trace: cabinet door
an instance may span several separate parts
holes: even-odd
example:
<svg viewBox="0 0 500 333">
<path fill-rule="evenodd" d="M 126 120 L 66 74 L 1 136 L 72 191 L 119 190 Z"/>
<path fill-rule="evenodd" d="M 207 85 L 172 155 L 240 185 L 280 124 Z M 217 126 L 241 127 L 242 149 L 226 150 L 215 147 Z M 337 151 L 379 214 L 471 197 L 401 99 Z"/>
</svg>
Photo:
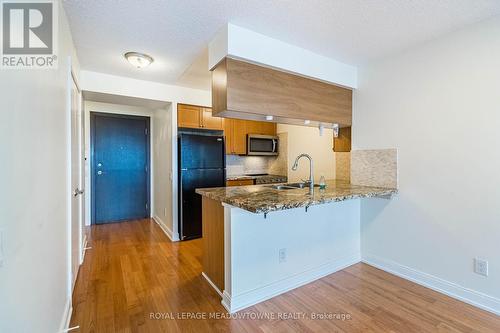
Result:
<svg viewBox="0 0 500 333">
<path fill-rule="evenodd" d="M 223 119 L 219 117 L 216 117 L 212 116 L 212 109 L 208 108 L 202 108 L 202 127 L 208 129 L 219 130 L 223 130 Z"/>
<path fill-rule="evenodd" d="M 233 154 L 233 120 L 228 118 L 225 118 L 223 122 L 224 130 L 225 142 L 226 154 Z"/>
<path fill-rule="evenodd" d="M 226 181 L 226 185 L 227 187 L 236 186 L 241 186 L 254 185 L 254 180 L 252 179 L 246 179 L 242 180 L 228 180 Z"/>
<path fill-rule="evenodd" d="M 262 127 L 261 122 L 257 121 L 246 120 L 245 123 L 246 129 L 246 133 L 249 134 L 263 134 L 262 131 Z"/>
<path fill-rule="evenodd" d="M 276 124 L 274 123 L 269 122 L 253 121 L 246 121 L 247 131 L 248 134 L 272 135 L 276 135 Z"/>
<path fill-rule="evenodd" d="M 347 127 L 343 128 L 339 128 L 339 134 L 338 138 L 334 138 L 333 146 L 333 150 L 336 152 L 350 152 L 351 150 L 351 127 Z"/>
<path fill-rule="evenodd" d="M 277 127 L 276 123 L 268 122 L 261 122 L 261 126 L 262 134 L 265 135 L 271 135 L 275 136 L 277 132 L 276 127 L 277 129 Z"/>
<path fill-rule="evenodd" d="M 248 131 L 247 130 L 247 125 L 248 121 L 237 119 L 233 119 L 233 139 L 232 137 L 233 145 L 233 154 L 243 155 L 246 154 L 247 136 Z"/>
<path fill-rule="evenodd" d="M 201 128 L 201 108 L 196 106 L 180 104 L 179 103 L 177 107 L 178 111 L 178 127 L 195 128 Z"/>
</svg>

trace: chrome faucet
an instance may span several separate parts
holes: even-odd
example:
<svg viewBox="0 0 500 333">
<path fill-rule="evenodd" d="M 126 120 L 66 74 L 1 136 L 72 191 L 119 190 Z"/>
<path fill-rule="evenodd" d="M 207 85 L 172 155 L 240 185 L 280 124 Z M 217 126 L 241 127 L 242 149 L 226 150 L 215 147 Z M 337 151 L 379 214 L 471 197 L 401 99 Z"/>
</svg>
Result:
<svg viewBox="0 0 500 333">
<path fill-rule="evenodd" d="M 310 174 L 308 183 L 311 191 L 314 189 L 314 185 L 313 166 L 313 160 L 310 155 L 306 154 L 300 154 L 295 160 L 295 161 L 292 168 L 293 171 L 296 171 L 298 167 L 298 163 L 301 158 L 304 157 L 308 159 L 309 159 L 310 169 Z"/>
</svg>

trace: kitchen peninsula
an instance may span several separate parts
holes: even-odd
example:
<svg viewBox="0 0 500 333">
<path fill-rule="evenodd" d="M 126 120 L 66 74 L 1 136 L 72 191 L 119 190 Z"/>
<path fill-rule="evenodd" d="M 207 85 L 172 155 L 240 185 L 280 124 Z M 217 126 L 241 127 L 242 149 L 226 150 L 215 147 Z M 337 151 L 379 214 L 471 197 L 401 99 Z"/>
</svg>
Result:
<svg viewBox="0 0 500 333">
<path fill-rule="evenodd" d="M 396 193 L 397 189 L 354 185 L 346 182 L 332 180 L 327 182 L 327 188 L 321 190 L 316 186 L 311 194 L 309 187 L 297 188 L 272 185 L 261 185 L 200 189 L 195 191 L 203 197 L 202 205 L 204 250 L 203 261 L 203 275 L 222 297 L 222 303 L 230 313 L 235 312 L 337 271 L 360 261 L 360 198 L 382 197 L 386 198 Z"/>
</svg>

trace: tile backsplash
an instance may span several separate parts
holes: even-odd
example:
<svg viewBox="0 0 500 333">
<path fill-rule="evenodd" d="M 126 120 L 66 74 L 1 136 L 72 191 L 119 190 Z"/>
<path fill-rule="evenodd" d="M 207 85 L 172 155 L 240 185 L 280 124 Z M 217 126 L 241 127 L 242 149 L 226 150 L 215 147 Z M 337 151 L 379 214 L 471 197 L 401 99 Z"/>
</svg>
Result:
<svg viewBox="0 0 500 333">
<path fill-rule="evenodd" d="M 373 186 L 389 188 L 398 188 L 398 155 L 396 149 L 380 149 L 376 150 L 351 150 L 351 183 L 356 185 Z"/>
<path fill-rule="evenodd" d="M 226 155 L 226 172 L 228 176 L 242 175 L 246 174 L 269 173 L 270 166 L 277 158 L 273 156 L 272 157 L 264 156 L 246 156 L 230 155 Z"/>
</svg>

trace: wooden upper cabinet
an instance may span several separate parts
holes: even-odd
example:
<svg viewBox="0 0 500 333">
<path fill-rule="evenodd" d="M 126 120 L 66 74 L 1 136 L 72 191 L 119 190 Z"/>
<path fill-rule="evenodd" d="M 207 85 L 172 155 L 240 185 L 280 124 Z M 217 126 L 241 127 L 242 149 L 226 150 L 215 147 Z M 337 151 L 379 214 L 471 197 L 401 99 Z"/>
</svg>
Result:
<svg viewBox="0 0 500 333">
<path fill-rule="evenodd" d="M 233 129 L 232 138 L 232 143 L 233 147 L 232 152 L 234 154 L 243 155 L 247 153 L 247 138 L 248 130 L 247 125 L 248 121 L 243 120 L 239 119 L 232 119 L 233 124 L 232 129 Z"/>
<path fill-rule="evenodd" d="M 215 116 L 243 119 L 256 119 L 256 116 L 263 117 L 270 115 L 283 118 L 281 122 L 288 120 L 307 120 L 320 122 L 337 123 L 342 127 L 351 126 L 352 116 L 352 90 L 301 76 L 225 57 L 212 71 L 212 108 Z"/>
<path fill-rule="evenodd" d="M 339 128 L 339 134 L 337 138 L 334 138 L 333 146 L 333 150 L 336 152 L 350 152 L 351 150 L 351 127 L 347 127 L 343 128 Z"/>
<path fill-rule="evenodd" d="M 262 130 L 263 134 L 268 135 L 277 135 L 277 125 L 276 123 L 266 122 L 262 122 Z"/>
<path fill-rule="evenodd" d="M 223 119 L 219 117 L 213 117 L 212 114 L 212 109 L 208 108 L 201 108 L 202 110 L 202 118 L 201 116 L 202 122 L 202 128 L 217 130 L 223 130 Z"/>
<path fill-rule="evenodd" d="M 178 127 L 193 128 L 201 128 L 201 118 L 200 107 L 196 106 L 181 104 L 177 104 L 178 112 Z"/>
<path fill-rule="evenodd" d="M 225 118 L 224 121 L 224 131 L 226 147 L 226 153 L 229 154 L 243 155 L 246 154 L 246 149 L 247 121 L 238 119 L 233 119 Z"/>
<path fill-rule="evenodd" d="M 226 139 L 226 153 L 229 154 L 245 155 L 247 152 L 247 134 L 276 135 L 276 124 L 267 122 L 251 121 L 247 120 L 224 118 L 224 132 Z"/>
<path fill-rule="evenodd" d="M 246 130 L 247 134 L 252 134 L 271 135 L 276 135 L 276 125 L 275 123 L 267 122 L 256 121 L 252 121 L 248 120 L 250 121 L 245 121 L 246 123 Z"/>
<path fill-rule="evenodd" d="M 217 130 L 223 130 L 223 119 L 219 117 L 212 117 L 212 110 L 209 108 L 191 105 L 178 104 L 178 127 L 193 128 L 199 128 Z"/>
<path fill-rule="evenodd" d="M 276 124 L 267 122 L 251 121 L 239 119 L 233 119 L 216 117 L 212 116 L 212 110 L 209 108 L 198 106 L 182 104 L 178 104 L 178 127 L 217 130 L 223 130 L 225 135 L 226 153 L 228 154 L 245 155 L 247 148 L 247 134 L 276 135 Z"/>
<path fill-rule="evenodd" d="M 234 154 L 233 149 L 233 120 L 228 118 L 226 118 L 223 123 L 224 127 L 225 144 L 226 148 L 226 154 Z"/>
</svg>

